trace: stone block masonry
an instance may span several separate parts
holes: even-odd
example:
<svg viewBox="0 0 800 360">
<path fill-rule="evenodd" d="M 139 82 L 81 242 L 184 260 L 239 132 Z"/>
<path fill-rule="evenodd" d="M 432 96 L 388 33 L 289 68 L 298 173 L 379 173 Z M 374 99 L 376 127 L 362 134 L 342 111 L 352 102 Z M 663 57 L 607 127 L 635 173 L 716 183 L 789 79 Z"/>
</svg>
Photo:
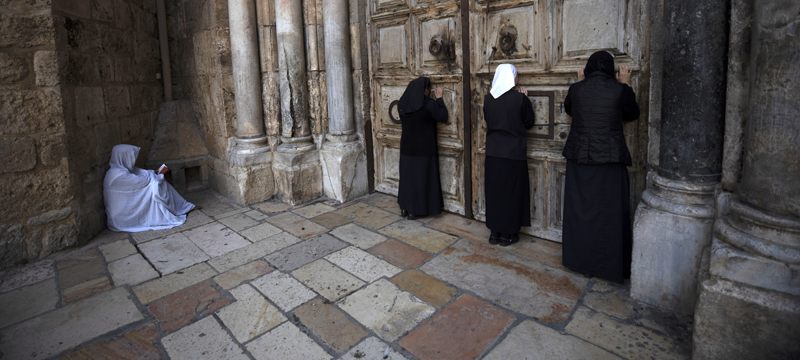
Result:
<svg viewBox="0 0 800 360">
<path fill-rule="evenodd" d="M 0 174 L 0 268 L 45 256 L 55 251 L 87 241 L 106 227 L 102 196 L 102 182 L 111 148 L 118 143 L 131 143 L 143 148 L 142 155 L 146 155 L 161 100 L 161 84 L 157 78 L 161 61 L 158 49 L 155 7 L 147 2 L 123 0 L 114 2 L 104 1 L 39 0 L 35 1 L 3 1 L 0 5 L 0 154 L 3 165 Z"/>
</svg>

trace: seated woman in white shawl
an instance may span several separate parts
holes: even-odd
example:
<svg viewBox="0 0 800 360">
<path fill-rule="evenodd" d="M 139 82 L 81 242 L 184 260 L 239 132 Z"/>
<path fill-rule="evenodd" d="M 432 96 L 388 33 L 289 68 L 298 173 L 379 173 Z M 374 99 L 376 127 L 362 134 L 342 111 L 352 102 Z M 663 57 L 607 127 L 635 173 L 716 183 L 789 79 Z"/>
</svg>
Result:
<svg viewBox="0 0 800 360">
<path fill-rule="evenodd" d="M 147 170 L 134 167 L 140 148 L 135 146 L 122 144 L 113 147 L 110 162 L 110 168 L 107 172 L 104 181 L 104 199 L 106 207 L 108 229 L 113 231 L 132 232 L 166 229 L 181 225 L 185 222 L 187 213 L 196 207 L 184 199 L 164 178 L 165 169 L 159 169 L 158 173 L 152 170 Z"/>
</svg>

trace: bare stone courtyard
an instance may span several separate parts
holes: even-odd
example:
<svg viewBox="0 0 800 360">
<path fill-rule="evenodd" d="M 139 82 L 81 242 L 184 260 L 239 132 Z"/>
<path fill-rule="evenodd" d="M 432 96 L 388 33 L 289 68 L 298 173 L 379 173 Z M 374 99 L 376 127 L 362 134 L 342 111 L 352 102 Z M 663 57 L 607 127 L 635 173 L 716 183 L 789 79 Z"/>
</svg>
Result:
<svg viewBox="0 0 800 360">
<path fill-rule="evenodd" d="M 128 359 L 474 359 L 680 359 L 690 357 L 690 326 L 629 299 L 628 288 L 577 275 L 560 266 L 560 244 L 528 237 L 508 248 L 488 245 L 485 225 L 451 214 L 415 221 L 401 219 L 395 198 L 378 193 L 339 205 L 331 201 L 295 207 L 271 201 L 241 208 L 212 191 L 187 194 L 199 207 L 180 228 L 132 234 L 104 232 L 85 247 L 52 255 L 45 260 L 0 272 L 0 359 L 89 358 Z"/>
</svg>

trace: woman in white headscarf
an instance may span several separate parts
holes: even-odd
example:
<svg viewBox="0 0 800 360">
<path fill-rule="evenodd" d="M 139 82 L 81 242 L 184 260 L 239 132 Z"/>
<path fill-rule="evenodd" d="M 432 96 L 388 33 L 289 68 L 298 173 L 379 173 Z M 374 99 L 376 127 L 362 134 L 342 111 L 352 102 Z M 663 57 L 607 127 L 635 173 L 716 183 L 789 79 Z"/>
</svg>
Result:
<svg viewBox="0 0 800 360">
<path fill-rule="evenodd" d="M 132 232 L 166 229 L 181 225 L 185 222 L 187 213 L 196 207 L 184 199 L 164 178 L 165 168 L 158 171 L 147 170 L 134 167 L 140 148 L 135 146 L 122 144 L 113 147 L 109 167 L 104 180 L 104 200 L 106 207 L 108 229 L 113 231 Z"/>
<path fill-rule="evenodd" d="M 490 243 L 507 246 L 518 241 L 518 234 L 521 226 L 530 226 L 530 194 L 526 151 L 527 131 L 534 125 L 534 114 L 531 102 L 521 89 L 515 88 L 517 71 L 512 64 L 501 64 L 496 69 L 490 92 L 484 99 L 484 117 L 487 129 L 486 140 L 485 177 L 486 225 L 491 230 Z"/>
</svg>

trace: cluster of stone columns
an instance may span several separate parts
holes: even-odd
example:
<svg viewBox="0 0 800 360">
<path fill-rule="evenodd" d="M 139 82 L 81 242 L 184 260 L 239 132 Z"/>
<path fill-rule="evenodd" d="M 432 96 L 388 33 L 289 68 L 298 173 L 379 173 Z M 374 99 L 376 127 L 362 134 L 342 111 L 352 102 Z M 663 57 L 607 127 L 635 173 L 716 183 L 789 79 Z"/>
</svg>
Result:
<svg viewBox="0 0 800 360">
<path fill-rule="evenodd" d="M 741 58 L 731 56 L 732 70 L 741 65 L 746 75 L 729 79 L 737 88 L 747 92 L 733 100 L 744 101 L 742 134 L 729 133 L 725 140 L 731 150 L 724 155 L 741 161 L 741 170 L 735 167 L 725 169 L 738 183 L 725 185 L 717 203 L 718 211 L 710 251 L 708 279 L 702 282 L 695 315 L 694 340 L 694 359 L 786 359 L 800 357 L 800 233 L 800 122 L 796 119 L 800 111 L 800 40 L 796 27 L 800 20 L 800 2 L 732 1 L 732 34 L 741 34 L 741 39 L 732 42 L 731 51 L 739 51 Z"/>
<path fill-rule="evenodd" d="M 305 37 L 302 0 L 274 0 L 274 4 L 259 4 L 259 10 L 274 16 L 275 41 L 263 31 L 259 40 L 256 18 L 256 0 L 229 0 L 232 58 L 237 119 L 235 144 L 230 161 L 233 166 L 244 167 L 238 172 L 260 176 L 258 180 L 238 176 L 242 202 L 262 201 L 274 196 L 290 204 L 300 204 L 320 197 L 324 193 L 329 197 L 342 202 L 367 193 L 366 158 L 364 147 L 355 131 L 351 53 L 348 1 L 334 0 L 323 0 L 324 35 L 329 133 L 316 144 L 312 134 L 306 54 L 307 41 Z M 259 69 L 259 41 L 270 41 L 268 46 L 262 46 L 262 57 L 277 57 L 277 79 L 279 91 L 275 94 L 262 93 Z M 279 120 L 280 126 L 279 145 L 272 139 L 274 152 L 270 152 L 264 122 L 265 114 L 270 128 Z M 269 69 L 265 69 L 267 85 L 274 85 Z M 254 168 L 269 167 L 270 171 L 251 172 Z M 275 86 L 264 86 L 263 90 L 268 91 Z M 266 59 L 265 63 L 273 63 L 275 59 Z M 262 97 L 268 100 L 262 104 Z M 280 101 L 274 103 L 276 96 Z"/>
</svg>

